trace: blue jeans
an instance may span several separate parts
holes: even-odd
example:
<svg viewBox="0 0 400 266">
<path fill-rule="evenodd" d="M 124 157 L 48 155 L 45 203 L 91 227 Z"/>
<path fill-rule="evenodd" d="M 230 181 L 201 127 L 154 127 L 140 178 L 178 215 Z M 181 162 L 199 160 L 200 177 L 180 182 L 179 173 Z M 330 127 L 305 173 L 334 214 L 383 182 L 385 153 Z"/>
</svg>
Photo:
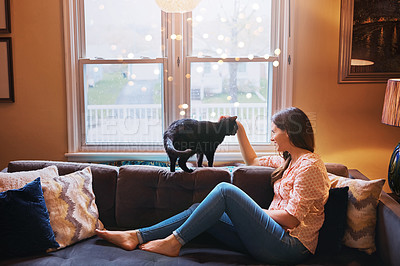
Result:
<svg viewBox="0 0 400 266">
<path fill-rule="evenodd" d="M 244 253 L 248 253 L 258 260 L 272 264 L 286 264 L 297 263 L 308 257 L 311 254 L 298 239 L 291 236 L 277 223 L 265 213 L 261 207 L 256 203 L 244 192 L 234 185 L 227 183 L 220 183 L 214 188 L 200 204 L 194 204 L 188 209 L 168 219 L 150 227 L 139 229 L 139 239 L 144 242 L 164 238 L 173 233 L 180 243 L 183 245 L 205 231 L 211 233 L 214 237 L 233 248 Z"/>
</svg>

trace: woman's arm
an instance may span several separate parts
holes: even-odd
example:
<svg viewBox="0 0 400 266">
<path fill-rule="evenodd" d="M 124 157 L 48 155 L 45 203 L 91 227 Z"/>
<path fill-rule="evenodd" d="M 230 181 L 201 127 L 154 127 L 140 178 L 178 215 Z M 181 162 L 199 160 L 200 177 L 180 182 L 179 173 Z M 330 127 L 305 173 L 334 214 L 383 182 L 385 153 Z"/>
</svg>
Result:
<svg viewBox="0 0 400 266">
<path fill-rule="evenodd" d="M 298 225 L 300 223 L 298 219 L 284 210 L 264 210 L 273 220 L 279 224 L 285 229 L 292 229 Z"/>
<path fill-rule="evenodd" d="M 238 126 L 237 136 L 240 148 L 241 153 L 246 165 L 260 165 L 256 154 L 248 139 L 247 135 L 243 126 L 239 121 L 236 121 Z"/>
</svg>

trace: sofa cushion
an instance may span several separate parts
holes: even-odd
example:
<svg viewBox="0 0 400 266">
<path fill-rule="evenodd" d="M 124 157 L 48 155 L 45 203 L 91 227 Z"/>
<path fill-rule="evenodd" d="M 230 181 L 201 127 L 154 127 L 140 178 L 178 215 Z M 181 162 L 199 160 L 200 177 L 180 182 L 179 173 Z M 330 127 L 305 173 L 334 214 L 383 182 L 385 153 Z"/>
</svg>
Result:
<svg viewBox="0 0 400 266">
<path fill-rule="evenodd" d="M 270 183 L 272 172 L 276 169 L 262 166 L 242 166 L 237 168 L 233 171 L 232 180 L 233 184 L 239 187 L 244 191 L 251 197 L 263 208 L 268 208 L 273 198 L 273 189 Z M 343 176 L 348 176 L 348 171 L 347 167 L 341 164 L 325 163 L 328 172 Z"/>
<path fill-rule="evenodd" d="M 232 183 L 240 188 L 245 192 L 259 205 L 263 208 L 268 208 L 273 198 L 273 190 L 271 184 L 271 174 L 276 169 L 267 167 L 259 166 L 243 166 L 236 168 L 233 172 L 232 179 Z"/>
<path fill-rule="evenodd" d="M 96 197 L 96 202 L 99 212 L 99 217 L 106 227 L 116 227 L 115 214 L 115 200 L 116 186 L 118 175 L 118 167 L 96 164 L 79 163 L 69 162 L 45 161 L 22 161 L 13 161 L 9 163 L 8 168 L 9 172 L 27 171 L 41 169 L 48 166 L 55 165 L 57 166 L 59 174 L 64 175 L 72 173 L 84 169 L 90 165 L 93 177 L 93 190 Z"/>
<path fill-rule="evenodd" d="M 59 247 L 50 224 L 49 216 L 43 195 L 41 186 L 40 177 L 38 178 L 22 187 L 23 188 L 8 190 L 0 193 L 0 257 L 7 256 L 21 256 L 28 255 L 39 252 L 43 252 L 50 248 L 55 248 Z"/>
<path fill-rule="evenodd" d="M 15 258 L 4 260 L 0 259 L 0 265 L 24 265 L 28 266 L 45 265 L 91 265 L 95 266 L 100 265 L 120 266 L 143 265 L 178 265 L 189 266 L 194 265 L 198 266 L 203 265 L 265 265 L 262 263 L 245 254 L 231 250 L 214 239 L 204 239 L 203 235 L 201 235 L 181 248 L 180 257 L 170 257 L 137 249 L 130 251 L 124 250 L 104 240 L 94 237 L 77 243 L 69 247 L 41 256 L 35 256 Z M 375 255 L 368 255 L 357 250 L 344 247 L 339 255 L 332 256 L 329 254 L 319 254 L 304 261 L 299 265 L 329 265 L 333 266 L 352 265 L 383 265 L 382 261 Z"/>
<path fill-rule="evenodd" d="M 198 169 L 191 174 L 181 171 L 171 173 L 168 168 L 153 166 L 124 166 L 120 168 L 117 188 L 116 207 L 116 219 L 118 227 L 129 228 L 135 228 L 152 225 L 180 212 L 186 209 L 196 202 L 201 202 L 210 191 L 220 182 L 230 182 L 230 174 L 226 169 L 212 168 L 202 168 Z"/>
<path fill-rule="evenodd" d="M 248 255 L 231 250 L 219 243 L 214 239 L 205 239 L 201 236 L 182 247 L 179 257 L 171 257 L 136 249 L 132 251 L 126 251 L 102 239 L 95 237 L 82 241 L 64 249 L 49 253 L 42 257 L 35 256 L 9 259 L 2 264 L 0 257 L 0 265 L 24 265 L 30 266 L 39 265 L 80 265 L 84 266 L 89 265 L 93 266 L 102 265 L 118 266 L 157 265 L 173 266 L 178 265 L 186 266 L 197 265 L 262 265 L 261 263 L 252 258 Z"/>
</svg>

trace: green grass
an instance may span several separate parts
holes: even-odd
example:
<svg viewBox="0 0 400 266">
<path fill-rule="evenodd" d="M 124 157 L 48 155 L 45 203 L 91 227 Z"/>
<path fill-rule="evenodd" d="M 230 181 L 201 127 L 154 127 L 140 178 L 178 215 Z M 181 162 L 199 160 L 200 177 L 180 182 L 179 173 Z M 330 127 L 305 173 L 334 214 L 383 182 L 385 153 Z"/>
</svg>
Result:
<svg viewBox="0 0 400 266">
<path fill-rule="evenodd" d="M 202 101 L 202 103 L 233 103 L 227 99 L 227 98 L 229 94 L 225 91 L 219 94 L 216 94 L 210 97 L 205 97 Z M 261 103 L 263 102 L 256 94 L 252 93 L 252 97 L 250 99 L 246 97 L 247 92 L 242 92 L 238 91 L 237 94 L 239 104 L 240 103 Z M 242 87 L 243 90 L 248 91 L 253 91 L 257 89 L 259 89 L 260 94 L 266 99 L 267 99 L 267 80 L 265 79 L 261 79 L 260 82 L 260 87 L 256 88 L 254 85 L 252 86 L 247 85 L 246 87 Z M 228 82 L 226 79 L 224 82 L 224 87 L 226 88 L 228 86 Z"/>
<path fill-rule="evenodd" d="M 107 73 L 103 75 L 103 79 L 97 82 L 94 87 L 89 87 L 87 96 L 89 105 L 110 105 L 115 104 L 119 95 L 122 90 L 127 84 L 128 80 L 124 78 L 120 73 Z"/>
</svg>

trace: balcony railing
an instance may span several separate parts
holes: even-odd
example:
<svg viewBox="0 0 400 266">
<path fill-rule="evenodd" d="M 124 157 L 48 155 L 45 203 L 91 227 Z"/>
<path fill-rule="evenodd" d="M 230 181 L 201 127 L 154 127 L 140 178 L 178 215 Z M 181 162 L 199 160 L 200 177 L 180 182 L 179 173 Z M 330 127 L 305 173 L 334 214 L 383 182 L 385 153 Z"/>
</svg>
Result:
<svg viewBox="0 0 400 266">
<path fill-rule="evenodd" d="M 85 123 L 86 127 L 86 144 L 111 144 L 162 143 L 162 136 L 163 132 L 162 125 L 162 112 L 160 104 L 140 104 L 138 105 L 91 105 L 87 106 L 86 119 Z M 191 117 L 198 120 L 218 121 L 220 115 L 237 115 L 242 124 L 245 126 L 248 137 L 251 142 L 258 142 L 265 143 L 267 139 L 268 125 L 269 118 L 266 103 L 242 103 L 236 107 L 231 104 L 198 104 L 192 103 L 191 110 Z M 226 137 L 225 142 L 237 142 L 236 137 Z"/>
</svg>

